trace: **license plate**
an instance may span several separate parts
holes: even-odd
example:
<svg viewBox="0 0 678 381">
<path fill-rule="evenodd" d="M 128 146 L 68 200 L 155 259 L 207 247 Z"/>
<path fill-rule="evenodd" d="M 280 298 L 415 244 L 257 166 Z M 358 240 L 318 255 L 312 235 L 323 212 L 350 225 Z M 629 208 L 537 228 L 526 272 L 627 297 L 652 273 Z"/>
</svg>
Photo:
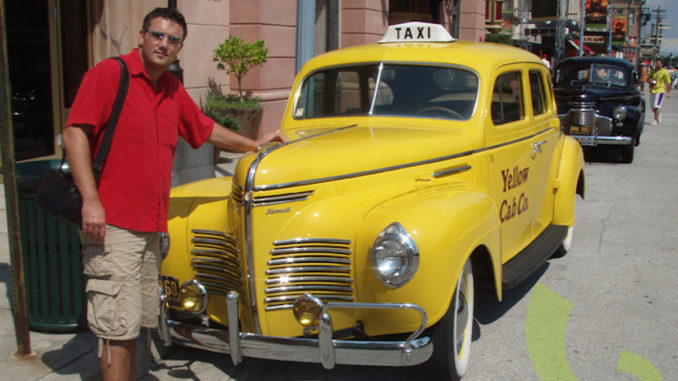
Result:
<svg viewBox="0 0 678 381">
<path fill-rule="evenodd" d="M 177 279 L 173 277 L 169 276 L 161 276 L 161 283 L 164 293 L 167 297 L 167 301 L 170 305 L 174 305 L 176 306 L 180 305 L 179 298 L 179 283 Z"/>
<path fill-rule="evenodd" d="M 571 126 L 570 129 L 570 133 L 573 134 L 590 134 L 591 132 L 591 127 L 589 126 Z"/>
</svg>

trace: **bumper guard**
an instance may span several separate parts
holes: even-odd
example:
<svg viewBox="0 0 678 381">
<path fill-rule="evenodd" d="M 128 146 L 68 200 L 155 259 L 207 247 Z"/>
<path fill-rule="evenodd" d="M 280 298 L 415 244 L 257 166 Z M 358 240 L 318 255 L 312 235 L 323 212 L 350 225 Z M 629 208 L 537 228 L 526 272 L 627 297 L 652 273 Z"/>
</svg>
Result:
<svg viewBox="0 0 678 381">
<path fill-rule="evenodd" d="M 263 336 L 258 334 L 239 332 L 238 315 L 238 294 L 232 290 L 226 297 L 228 320 L 228 330 L 210 328 L 183 323 L 169 319 L 166 303 L 162 303 L 159 332 L 166 345 L 173 343 L 223 353 L 230 353 L 234 365 L 240 364 L 243 356 L 265 359 L 300 362 L 321 363 L 325 369 L 332 369 L 336 364 L 380 366 L 410 366 L 422 363 L 429 359 L 433 351 L 433 346 L 429 337 L 419 337 L 426 326 L 426 313 L 420 306 L 407 303 L 398 304 L 384 303 L 324 303 L 316 338 Z M 337 340 L 332 337 L 333 331 L 331 319 L 327 311 L 332 308 L 347 309 L 410 309 L 419 312 L 421 319 L 420 327 L 404 341 L 377 341 Z"/>
</svg>

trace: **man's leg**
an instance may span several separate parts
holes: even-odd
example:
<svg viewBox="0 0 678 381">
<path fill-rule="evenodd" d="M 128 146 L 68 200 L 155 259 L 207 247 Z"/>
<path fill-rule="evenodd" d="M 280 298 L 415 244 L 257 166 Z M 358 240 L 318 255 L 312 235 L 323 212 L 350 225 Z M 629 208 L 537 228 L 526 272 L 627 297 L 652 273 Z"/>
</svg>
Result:
<svg viewBox="0 0 678 381">
<path fill-rule="evenodd" d="M 102 355 L 99 360 L 103 381 L 124 381 L 136 379 L 136 339 L 117 341 L 112 340 L 108 341 L 104 340 Z"/>
<path fill-rule="evenodd" d="M 139 334 L 141 322 L 142 299 L 141 292 L 141 264 L 147 242 L 144 234 L 107 225 L 106 242 L 102 245 L 83 240 L 83 272 L 89 277 L 86 288 L 88 301 L 87 312 L 89 329 L 99 338 L 99 352 L 100 364 L 103 380 L 134 380 L 136 372 L 136 339 Z"/>
</svg>

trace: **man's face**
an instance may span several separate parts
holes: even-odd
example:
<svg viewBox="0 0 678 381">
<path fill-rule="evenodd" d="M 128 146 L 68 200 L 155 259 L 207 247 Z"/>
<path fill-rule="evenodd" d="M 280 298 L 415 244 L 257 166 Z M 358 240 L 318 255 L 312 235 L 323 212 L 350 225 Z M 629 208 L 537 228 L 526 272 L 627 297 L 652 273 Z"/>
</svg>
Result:
<svg viewBox="0 0 678 381">
<path fill-rule="evenodd" d="M 145 66 L 160 69 L 164 69 L 172 63 L 183 46 L 183 30 L 180 24 L 160 17 L 152 19 L 147 30 L 140 31 L 138 43 L 142 60 Z"/>
<path fill-rule="evenodd" d="M 664 67 L 664 65 L 662 61 L 657 61 L 655 65 L 658 69 L 660 69 Z"/>
</svg>

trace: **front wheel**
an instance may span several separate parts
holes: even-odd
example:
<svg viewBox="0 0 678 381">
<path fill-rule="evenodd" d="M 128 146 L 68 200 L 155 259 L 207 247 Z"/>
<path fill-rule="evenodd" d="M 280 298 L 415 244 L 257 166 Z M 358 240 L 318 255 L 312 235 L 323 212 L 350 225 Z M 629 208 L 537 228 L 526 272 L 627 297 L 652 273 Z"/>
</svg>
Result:
<svg viewBox="0 0 678 381">
<path fill-rule="evenodd" d="M 634 153 L 635 143 L 633 142 L 623 147 L 622 148 L 621 157 L 621 161 L 622 163 L 626 163 L 628 164 L 633 162 L 634 157 Z"/>
<path fill-rule="evenodd" d="M 436 326 L 432 334 L 433 352 L 429 364 L 435 380 L 459 380 L 465 372 L 470 359 L 470 350 L 473 327 L 474 295 L 474 284 L 472 264 L 469 258 L 458 277 L 453 299 L 445 315 Z"/>
</svg>

